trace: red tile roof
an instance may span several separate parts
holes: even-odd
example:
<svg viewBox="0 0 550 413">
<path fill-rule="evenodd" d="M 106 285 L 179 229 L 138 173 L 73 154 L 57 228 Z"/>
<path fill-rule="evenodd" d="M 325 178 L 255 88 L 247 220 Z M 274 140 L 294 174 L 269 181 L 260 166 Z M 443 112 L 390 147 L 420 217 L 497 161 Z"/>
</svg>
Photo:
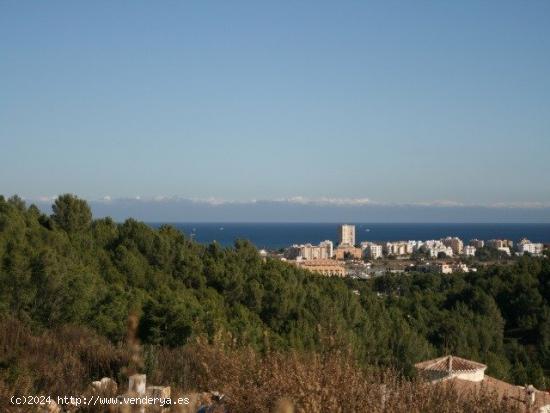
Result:
<svg viewBox="0 0 550 413">
<path fill-rule="evenodd" d="M 476 393 L 480 391 L 487 391 L 495 394 L 500 399 L 504 399 L 514 403 L 518 403 L 524 406 L 527 402 L 527 395 L 524 387 L 511 384 L 497 379 L 490 376 L 485 375 L 484 379 L 480 382 L 476 382 L 455 378 L 441 382 L 445 386 L 449 385 L 456 389 L 460 394 Z M 533 407 L 537 409 L 550 404 L 550 392 L 535 390 L 535 402 Z"/>
<path fill-rule="evenodd" d="M 525 387 L 511 384 L 486 375 L 485 374 L 483 380 L 479 381 L 472 381 L 450 376 L 446 380 L 440 381 L 435 385 L 452 386 L 460 394 L 477 393 L 481 391 L 494 393 L 499 399 L 503 399 L 524 406 L 528 404 L 528 395 Z M 486 365 L 469 360 L 454 356 L 446 356 L 418 363 L 414 366 L 419 370 L 424 371 L 447 372 L 471 372 L 482 369 L 487 369 Z M 535 396 L 535 400 L 533 408 L 538 409 L 544 406 L 550 406 L 550 393 L 545 391 L 540 391 L 533 388 Z"/>
</svg>

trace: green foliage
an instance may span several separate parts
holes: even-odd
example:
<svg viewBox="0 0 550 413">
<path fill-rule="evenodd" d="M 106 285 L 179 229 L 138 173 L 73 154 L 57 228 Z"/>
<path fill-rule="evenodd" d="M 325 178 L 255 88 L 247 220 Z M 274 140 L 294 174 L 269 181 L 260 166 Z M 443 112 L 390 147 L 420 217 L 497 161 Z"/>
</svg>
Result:
<svg viewBox="0 0 550 413">
<path fill-rule="evenodd" d="M 52 218 L 54 222 L 67 232 L 72 232 L 81 231 L 88 228 L 92 220 L 92 213 L 86 201 L 79 199 L 75 196 L 70 194 L 65 194 L 58 197 L 52 207 L 53 213 Z"/>
<path fill-rule="evenodd" d="M 507 253 L 496 248 L 488 246 L 484 246 L 484 247 L 476 249 L 475 255 L 478 260 L 485 261 L 499 261 L 511 259 L 510 258 Z"/>
<path fill-rule="evenodd" d="M 521 384 L 532 383 L 545 389 L 550 383 L 550 293 L 550 264 L 548 259 L 523 257 L 513 265 L 495 265 L 477 272 L 444 277 L 434 274 L 412 274 L 406 277 L 390 275 L 378 278 L 370 283 L 385 302 L 388 308 L 398 308 L 404 313 L 410 325 L 436 347 L 438 354 L 449 353 L 484 362 L 489 366 L 488 373 L 500 378 Z"/>
<path fill-rule="evenodd" d="M 20 198 L 0 199 L 0 315 L 14 316 L 36 330 L 51 330 L 67 324 L 85 325 L 116 343 L 124 339 L 128 313 L 140 314 L 139 339 L 148 346 L 164 345 L 178 347 L 200 336 L 212 341 L 222 338 L 239 346 L 249 346 L 259 351 L 275 350 L 320 351 L 332 348 L 350 348 L 362 364 L 395 366 L 412 375 L 414 362 L 448 353 L 488 363 L 490 375 L 523 384 L 527 382 L 546 387 L 550 370 L 550 266 L 546 258 L 523 257 L 513 265 L 491 266 L 478 272 L 444 277 L 434 274 L 387 275 L 368 282 L 318 276 L 276 260 L 262 260 L 253 245 L 243 240 L 237 241 L 233 248 L 223 248 L 215 243 L 206 246 L 195 243 L 173 227 L 164 226 L 156 230 L 132 219 L 119 224 L 108 218 L 93 220 L 87 203 L 71 195 L 63 195 L 56 200 L 52 217 L 45 216 L 34 206 L 27 207 Z"/>
</svg>

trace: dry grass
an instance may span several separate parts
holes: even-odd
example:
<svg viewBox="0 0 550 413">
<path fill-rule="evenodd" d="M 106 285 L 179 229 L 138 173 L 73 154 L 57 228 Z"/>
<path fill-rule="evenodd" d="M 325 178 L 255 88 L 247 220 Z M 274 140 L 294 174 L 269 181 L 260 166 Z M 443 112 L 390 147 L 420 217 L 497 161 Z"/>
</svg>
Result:
<svg viewBox="0 0 550 413">
<path fill-rule="evenodd" d="M 47 394 L 52 396 L 77 395 L 90 384 L 92 378 L 103 377 L 116 377 L 128 363 L 127 351 L 114 346 L 107 340 L 85 328 L 74 326 L 66 326 L 34 335 L 29 329 L 17 320 L 9 319 L 0 319 L 0 411 L 8 411 L 7 402 L 12 395 L 24 395 Z"/>
<path fill-rule="evenodd" d="M 393 370 L 365 370 L 359 367 L 350 352 L 334 350 L 321 354 L 315 353 L 273 352 L 261 355 L 249 349 L 228 348 L 220 344 L 213 345 L 199 341 L 184 347 L 172 349 L 162 347 L 142 349 L 130 339 L 131 345 L 120 349 L 90 331 L 79 327 L 65 327 L 40 334 L 34 334 L 19 322 L 12 320 L 0 320 L 0 412 L 17 411 L 7 403 L 12 394 L 76 395 L 86 391 L 91 381 L 105 376 L 114 378 L 120 383 L 126 383 L 126 375 L 142 363 L 148 374 L 148 383 L 173 386 L 174 392 L 182 395 L 209 390 L 217 390 L 227 395 L 227 402 L 217 410 L 244 413 L 272 412 L 276 413 L 359 412 L 511 412 L 520 411 L 517 407 L 500 402 L 491 394 L 477 393 L 459 397 L 457 392 L 449 386 L 433 386 L 404 378 Z M 181 409 L 176 411 L 193 411 Z"/>
<path fill-rule="evenodd" d="M 250 350 L 224 349 L 199 343 L 180 351 L 179 360 L 185 360 L 193 356 L 193 378 L 199 388 L 218 390 L 228 395 L 227 407 L 229 411 L 243 413 L 253 412 L 304 413 L 331 412 L 483 412 L 517 412 L 517 407 L 498 401 L 494 395 L 483 393 L 470 394 L 466 397 L 459 397 L 455 389 L 448 386 L 434 386 L 413 380 L 407 380 L 393 370 L 375 371 L 366 371 L 360 368 L 350 353 L 335 351 L 325 354 L 274 353 L 262 356 Z M 173 360 L 172 356 L 165 360 Z"/>
</svg>

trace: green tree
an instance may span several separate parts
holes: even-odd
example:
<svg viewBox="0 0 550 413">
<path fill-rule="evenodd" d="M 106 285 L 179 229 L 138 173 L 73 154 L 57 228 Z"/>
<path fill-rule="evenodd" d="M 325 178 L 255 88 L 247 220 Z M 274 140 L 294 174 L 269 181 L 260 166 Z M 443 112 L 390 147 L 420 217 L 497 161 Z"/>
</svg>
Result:
<svg viewBox="0 0 550 413">
<path fill-rule="evenodd" d="M 53 213 L 52 218 L 57 225 L 69 233 L 85 230 L 89 227 L 92 221 L 92 214 L 90 208 L 85 200 L 80 199 L 74 195 L 70 194 L 65 194 L 58 197 L 52 207 Z"/>
</svg>

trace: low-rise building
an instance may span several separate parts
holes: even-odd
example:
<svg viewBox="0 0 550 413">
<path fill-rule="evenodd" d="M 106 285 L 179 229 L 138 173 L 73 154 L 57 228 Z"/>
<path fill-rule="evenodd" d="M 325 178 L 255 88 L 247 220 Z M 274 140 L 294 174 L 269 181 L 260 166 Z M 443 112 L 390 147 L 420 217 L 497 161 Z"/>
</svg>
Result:
<svg viewBox="0 0 550 413">
<path fill-rule="evenodd" d="M 451 386 L 453 390 L 457 392 L 458 396 L 466 396 L 482 392 L 493 395 L 500 400 L 505 400 L 520 411 L 542 413 L 550 413 L 550 393 L 538 390 L 532 385 L 523 386 L 510 384 L 492 377 L 485 374 L 487 366 L 481 363 L 459 357 L 449 355 L 442 357 L 414 364 L 420 376 L 434 385 Z"/>
<path fill-rule="evenodd" d="M 439 273 L 444 274 L 449 274 L 453 273 L 453 269 L 451 265 L 447 263 L 436 263 L 436 267 L 437 267 Z"/>
<path fill-rule="evenodd" d="M 346 275 L 353 278 L 365 279 L 369 277 L 370 267 L 371 269 L 371 263 L 366 263 L 362 261 L 354 261 L 352 262 L 347 262 L 345 265 L 346 271 Z"/>
<path fill-rule="evenodd" d="M 327 276 L 332 276 L 345 277 L 346 271 L 344 264 L 335 260 L 331 259 L 319 259 L 315 260 L 303 260 L 291 261 L 296 265 L 301 268 L 305 269 L 312 272 Z"/>
<path fill-rule="evenodd" d="M 414 364 L 421 377 L 433 383 L 456 378 L 473 382 L 480 382 L 484 380 L 485 376 L 486 365 L 461 358 L 453 356 L 446 356 Z"/>
<path fill-rule="evenodd" d="M 468 268 L 467 264 L 461 263 L 457 263 L 452 266 L 452 272 L 462 272 L 466 273 L 470 271 L 469 266 Z"/>
<path fill-rule="evenodd" d="M 363 254 L 361 248 L 352 246 L 339 245 L 334 251 L 334 255 L 335 259 L 339 260 L 343 260 L 348 258 L 357 259 L 361 259 Z"/>
<path fill-rule="evenodd" d="M 543 251 L 544 247 L 542 243 L 533 243 L 529 240 L 525 238 L 524 237 L 517 245 L 518 254 L 523 255 L 524 253 L 528 253 L 532 255 L 541 255 Z"/>
<path fill-rule="evenodd" d="M 475 272 L 475 269 L 470 269 L 467 264 L 461 263 L 451 263 L 429 262 L 424 263 L 413 268 L 417 271 L 438 273 L 441 274 L 451 274 L 457 272 L 461 272 L 466 273 L 472 270 Z"/>
<path fill-rule="evenodd" d="M 475 247 L 471 245 L 465 245 L 463 251 L 463 255 L 467 256 L 471 256 L 474 257 L 476 252 L 476 247 Z"/>
<path fill-rule="evenodd" d="M 447 263 L 427 262 L 416 266 L 414 270 L 418 271 L 431 273 L 450 274 L 454 271 L 451 265 Z"/>
</svg>

